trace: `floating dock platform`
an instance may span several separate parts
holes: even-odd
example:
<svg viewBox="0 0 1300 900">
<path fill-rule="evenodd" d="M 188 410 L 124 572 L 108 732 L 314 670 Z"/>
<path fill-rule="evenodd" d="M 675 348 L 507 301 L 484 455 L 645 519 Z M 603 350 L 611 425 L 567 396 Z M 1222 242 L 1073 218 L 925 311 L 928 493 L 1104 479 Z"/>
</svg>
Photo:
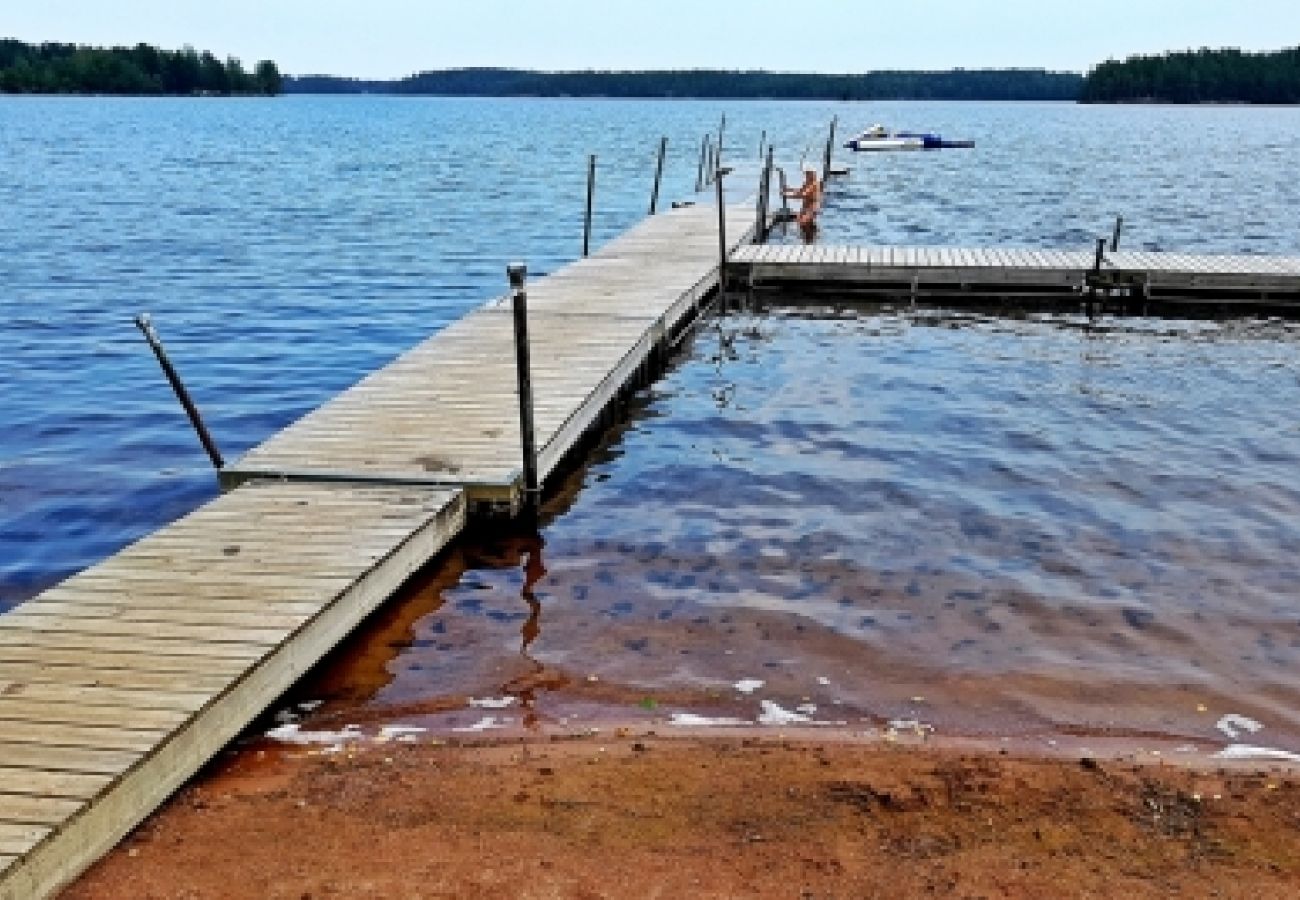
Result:
<svg viewBox="0 0 1300 900">
<path fill-rule="evenodd" d="M 1167 306 L 1235 306 L 1240 311 L 1300 308 L 1300 257 L 1241 255 L 1200 255 L 1130 251 L 1103 252 L 1028 249 L 798 245 L 766 245 L 740 247 L 730 258 L 730 268 L 747 286 L 811 292 L 862 293 L 951 304 L 1000 298 L 1026 304 L 1076 303 L 1082 300 L 1134 308 L 1139 311 Z"/>
</svg>

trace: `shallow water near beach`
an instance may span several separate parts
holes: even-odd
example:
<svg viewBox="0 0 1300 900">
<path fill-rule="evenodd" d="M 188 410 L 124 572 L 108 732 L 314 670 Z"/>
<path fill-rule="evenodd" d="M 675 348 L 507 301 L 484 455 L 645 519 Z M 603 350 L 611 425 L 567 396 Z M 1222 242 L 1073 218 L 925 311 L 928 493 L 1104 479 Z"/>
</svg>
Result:
<svg viewBox="0 0 1300 900">
<path fill-rule="evenodd" d="M 627 422 L 552 501 L 540 536 L 461 543 L 403 605 L 352 642 L 300 693 L 333 697 L 327 719 L 356 723 L 400 721 L 441 735 L 570 731 L 628 723 L 645 727 L 807 725 L 856 734 L 967 735 L 1090 746 L 1107 736 L 1137 747 L 1172 741 L 1188 753 L 1213 753 L 1234 742 L 1300 751 L 1300 619 L 1294 597 L 1300 566 L 1290 549 L 1300 544 L 1300 430 L 1291 411 L 1300 399 L 1300 324 L 1158 321 L 801 306 L 797 303 L 711 322 L 667 377 L 638 396 Z M 1243 716 L 1262 729 L 1235 728 L 1224 716 Z"/>
<path fill-rule="evenodd" d="M 1295 547 L 1300 543 L 1297 329 L 1289 323 L 1004 318 L 793 304 L 713 322 L 551 499 L 540 536 L 464 540 L 344 648 L 299 693 L 332 701 L 302 728 L 408 722 L 444 735 L 582 728 L 598 722 L 807 724 L 856 731 L 1060 736 L 1073 732 L 1166 737 L 1211 751 L 1233 740 L 1218 724 L 1233 713 L 1263 726 L 1240 741 L 1300 751 Z M 671 137 L 663 201 L 693 198 L 698 140 L 727 111 L 729 160 L 754 159 L 765 128 L 787 170 L 817 155 L 832 114 L 845 132 L 875 121 L 976 139 L 976 150 L 837 158 L 853 172 L 830 186 L 823 241 L 1086 248 L 1123 213 L 1126 247 L 1294 254 L 1300 247 L 1297 110 L 1102 108 L 1047 104 L 874 104 L 435 100 L 357 97 L 240 101 L 0 98 L 0 304 L 5 314 L 0 385 L 0 611 L 215 497 L 213 474 L 129 319 L 148 309 L 230 459 L 503 288 L 505 262 L 520 257 L 540 276 L 579 254 L 586 153 L 598 153 L 597 244 L 644 216 L 659 136 Z"/>
</svg>

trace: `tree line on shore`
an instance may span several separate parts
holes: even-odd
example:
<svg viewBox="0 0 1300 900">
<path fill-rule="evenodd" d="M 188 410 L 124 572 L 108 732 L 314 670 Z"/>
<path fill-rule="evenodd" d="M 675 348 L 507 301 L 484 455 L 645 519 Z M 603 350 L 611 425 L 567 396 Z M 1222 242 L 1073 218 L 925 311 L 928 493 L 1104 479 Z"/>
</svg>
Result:
<svg viewBox="0 0 1300 900">
<path fill-rule="evenodd" d="M 841 75 L 712 70 L 543 72 L 500 68 L 466 68 L 424 72 L 394 81 L 369 81 L 328 76 L 308 76 L 286 79 L 285 93 L 363 93 L 455 96 L 661 98 L 849 100 L 907 99 L 920 100 L 1075 100 L 1079 95 L 1083 78 L 1078 73 L 1052 72 L 1039 69 L 959 70 L 933 72 L 911 71 L 881 71 L 858 75 Z"/>
<path fill-rule="evenodd" d="M 273 95 L 281 93 L 343 94 L 362 93 L 461 96 L 857 100 L 1007 100 L 1078 101 L 1086 103 L 1247 103 L 1300 104 L 1300 47 L 1269 53 L 1250 53 L 1235 49 L 1187 51 L 1106 61 L 1085 75 L 1036 69 L 994 69 L 935 71 L 879 71 L 856 75 L 709 70 L 544 72 L 502 68 L 468 68 L 428 71 L 397 80 L 371 81 L 324 75 L 283 78 L 275 62 L 266 59 L 247 72 L 240 61 L 187 47 L 173 52 L 148 45 L 104 48 L 54 43 L 32 44 L 6 38 L 0 41 L 0 93 L 81 93 L 157 95 Z"/>
<path fill-rule="evenodd" d="M 269 60 L 259 61 L 251 73 L 234 57 L 222 61 L 209 52 L 199 52 L 190 47 L 171 52 L 143 43 L 130 47 L 103 48 L 54 43 L 30 44 L 8 38 L 0 41 L 0 92 L 55 94 L 82 93 L 140 95 L 274 95 L 281 92 L 283 80 L 276 64 Z"/>
<path fill-rule="evenodd" d="M 1098 66 L 1089 73 L 1079 100 L 1086 103 L 1130 103 L 1134 102 L 1300 104 L 1300 47 L 1269 53 L 1249 53 L 1236 49 L 1186 51 L 1153 56 L 1133 56 L 1124 61 L 1111 60 Z"/>
</svg>

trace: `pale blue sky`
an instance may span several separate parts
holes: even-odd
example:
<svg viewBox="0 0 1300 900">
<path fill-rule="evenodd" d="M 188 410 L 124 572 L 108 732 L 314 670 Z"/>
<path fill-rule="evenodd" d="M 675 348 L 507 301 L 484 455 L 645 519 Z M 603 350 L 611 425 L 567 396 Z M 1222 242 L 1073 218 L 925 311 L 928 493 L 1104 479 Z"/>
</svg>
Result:
<svg viewBox="0 0 1300 900">
<path fill-rule="evenodd" d="M 425 69 L 477 65 L 541 68 L 762 68 L 853 73 L 872 69 L 1025 66 L 1083 70 L 1107 57 L 1208 45 L 1270 50 L 1300 43 L 1299 0 L 1003 0 L 792 0 L 785 2 L 710 0 L 475 0 L 448 3 L 441 0 L 201 0 L 0 0 L 0 36 L 86 43 L 154 43 L 173 48 L 187 43 L 250 62 L 271 57 L 288 73 L 324 72 L 368 77 L 394 77 Z"/>
</svg>

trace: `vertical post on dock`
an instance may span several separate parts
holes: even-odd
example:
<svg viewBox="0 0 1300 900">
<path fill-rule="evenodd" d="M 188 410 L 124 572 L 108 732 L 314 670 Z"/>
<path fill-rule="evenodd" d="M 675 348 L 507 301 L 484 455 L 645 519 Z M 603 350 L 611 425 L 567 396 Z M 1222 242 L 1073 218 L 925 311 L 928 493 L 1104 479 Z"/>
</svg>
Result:
<svg viewBox="0 0 1300 900">
<path fill-rule="evenodd" d="M 589 156 L 586 204 L 584 226 L 583 257 L 589 257 L 592 226 L 593 206 L 596 172 L 596 158 L 594 154 Z"/>
<path fill-rule="evenodd" d="M 1103 238 L 1097 238 L 1096 252 L 1093 269 L 1095 273 L 1100 273 L 1104 260 L 1106 249 L 1106 240 Z"/>
<path fill-rule="evenodd" d="M 824 187 L 829 179 L 832 162 L 834 144 L 838 120 L 838 116 L 835 116 L 831 121 L 824 159 L 822 182 Z"/>
<path fill-rule="evenodd" d="M 704 184 L 706 159 L 707 153 L 708 138 L 707 135 L 702 138 L 701 143 L 699 162 L 696 185 L 695 191 L 698 193 L 703 190 Z"/>
<path fill-rule="evenodd" d="M 1122 233 L 1124 220 L 1122 216 L 1117 216 L 1110 246 L 1111 252 L 1118 252 Z"/>
<path fill-rule="evenodd" d="M 224 460 L 214 440 L 205 425 L 198 410 L 168 356 L 148 314 L 141 314 L 134 319 L 135 323 L 145 337 L 176 396 L 184 409 L 196 433 L 214 468 L 220 471 L 224 466 Z"/>
<path fill-rule="evenodd" d="M 726 115 L 722 113 L 718 134 L 717 149 L 717 153 L 714 166 L 715 170 L 722 167 L 723 162 L 724 138 L 726 123 Z"/>
<path fill-rule="evenodd" d="M 729 173 L 728 169 L 718 168 L 715 173 L 716 199 L 718 212 L 719 256 L 719 305 L 721 312 L 725 313 L 727 308 L 726 284 L 728 249 L 726 233 L 726 209 L 723 180 L 725 175 Z"/>
<path fill-rule="evenodd" d="M 534 411 L 531 376 L 530 349 L 527 316 L 527 300 L 525 288 L 527 269 L 524 263 L 513 263 L 506 268 L 511 290 L 515 343 L 520 426 L 524 489 L 524 508 L 530 514 L 535 514 L 539 504 L 540 492 L 534 425 Z"/>
<path fill-rule="evenodd" d="M 754 243 L 763 243 L 766 239 L 769 215 L 771 184 L 771 177 L 773 169 L 773 149 L 768 146 L 765 163 L 760 175 L 757 222 L 755 230 Z"/>
<path fill-rule="evenodd" d="M 665 135 L 661 140 L 659 148 L 658 157 L 653 189 L 650 203 L 649 214 L 653 216 L 656 214 L 665 160 L 668 139 Z"/>
<path fill-rule="evenodd" d="M 761 133 L 759 152 L 759 157 L 760 163 L 764 158 L 767 141 L 767 134 L 765 128 Z"/>
</svg>

